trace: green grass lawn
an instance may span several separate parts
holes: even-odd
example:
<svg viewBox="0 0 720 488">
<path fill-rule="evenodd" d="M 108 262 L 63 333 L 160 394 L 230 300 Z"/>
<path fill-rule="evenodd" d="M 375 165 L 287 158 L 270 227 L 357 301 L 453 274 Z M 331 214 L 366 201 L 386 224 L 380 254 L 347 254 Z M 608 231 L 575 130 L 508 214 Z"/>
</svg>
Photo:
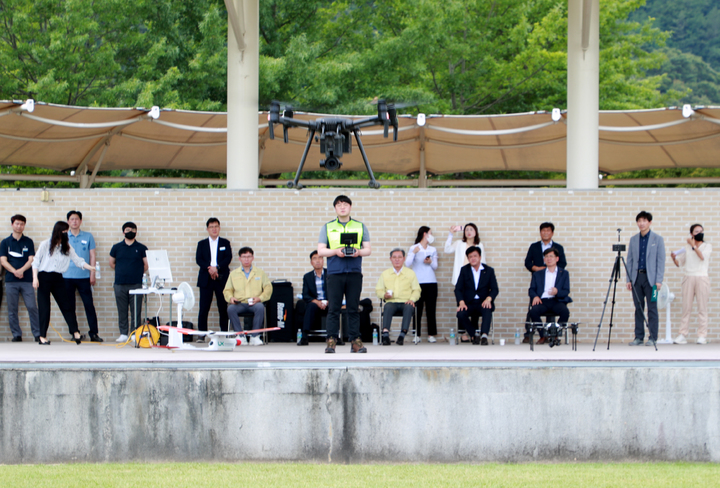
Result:
<svg viewBox="0 0 720 488">
<path fill-rule="evenodd" d="M 160 487 L 170 488 L 240 486 L 287 487 L 436 487 L 440 486 L 463 487 L 487 486 L 494 487 L 653 487 L 707 487 L 720 486 L 720 465 L 695 463 L 635 463 L 613 464 L 590 463 L 564 464 L 489 464 L 469 465 L 465 464 L 439 465 L 393 464 L 347 465 L 269 463 L 251 464 L 180 463 L 176 464 L 85 464 L 0 466 L 0 484 L 3 488 L 16 487 Z"/>
</svg>

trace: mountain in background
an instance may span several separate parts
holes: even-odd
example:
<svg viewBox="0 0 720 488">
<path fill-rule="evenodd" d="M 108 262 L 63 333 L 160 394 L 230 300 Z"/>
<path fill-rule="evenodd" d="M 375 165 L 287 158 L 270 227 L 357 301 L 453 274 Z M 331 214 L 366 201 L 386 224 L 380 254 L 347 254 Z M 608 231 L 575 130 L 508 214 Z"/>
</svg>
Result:
<svg viewBox="0 0 720 488">
<path fill-rule="evenodd" d="M 691 93 L 675 101 L 678 105 L 689 103 L 695 105 L 720 105 L 720 0 L 647 0 L 647 4 L 632 14 L 631 18 L 638 21 L 651 17 L 655 19 L 654 25 L 664 31 L 670 31 L 673 35 L 668 39 L 665 51 L 669 59 L 658 69 L 648 71 L 647 75 L 667 74 L 666 78 L 661 87 L 662 93 L 672 89 L 683 91 L 690 89 Z"/>
</svg>

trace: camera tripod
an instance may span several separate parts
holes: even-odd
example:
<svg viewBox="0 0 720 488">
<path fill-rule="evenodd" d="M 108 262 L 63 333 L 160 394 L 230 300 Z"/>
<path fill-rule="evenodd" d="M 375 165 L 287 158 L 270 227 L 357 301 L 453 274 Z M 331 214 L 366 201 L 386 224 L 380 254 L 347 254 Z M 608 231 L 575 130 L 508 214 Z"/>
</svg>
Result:
<svg viewBox="0 0 720 488">
<path fill-rule="evenodd" d="M 609 324 L 608 343 L 607 349 L 609 350 L 613 324 L 614 311 L 616 300 L 616 293 L 617 283 L 620 278 L 621 263 L 624 268 L 627 276 L 630 276 L 626 262 L 621 253 L 626 250 L 626 246 L 620 243 L 620 237 L 621 229 L 617 229 L 618 237 L 618 244 L 614 244 L 612 250 L 617 253 L 615 259 L 611 276 L 609 282 L 608 289 L 604 303 L 593 348 L 595 350 L 611 290 L 612 288 L 612 299 Z M 642 303 L 634 286 L 631 283 L 631 288 L 633 295 L 635 304 Z M 643 313 L 644 325 L 649 328 L 649 324 Z M 654 344 L 655 349 L 657 352 L 657 345 Z"/>
</svg>

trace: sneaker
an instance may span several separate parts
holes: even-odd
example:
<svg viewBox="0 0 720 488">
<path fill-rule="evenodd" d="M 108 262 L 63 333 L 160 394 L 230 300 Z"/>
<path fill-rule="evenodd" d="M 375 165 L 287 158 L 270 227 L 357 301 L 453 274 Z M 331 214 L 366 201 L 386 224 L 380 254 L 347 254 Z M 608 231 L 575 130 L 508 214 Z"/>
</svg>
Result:
<svg viewBox="0 0 720 488">
<path fill-rule="evenodd" d="M 687 341 L 685 336 L 681 334 L 680 334 L 674 339 L 673 343 L 676 344 L 687 344 Z"/>
<path fill-rule="evenodd" d="M 478 345 L 480 344 L 480 340 L 479 336 L 475 335 L 472 340 L 472 344 L 474 345 Z"/>
<path fill-rule="evenodd" d="M 95 334 L 91 334 L 90 337 L 91 342 L 96 342 L 100 343 L 105 341 L 99 336 L 100 335 Z"/>
<path fill-rule="evenodd" d="M 326 340 L 327 348 L 326 346 L 325 353 L 335 353 L 336 344 L 337 342 L 335 338 L 331 337 Z"/>
<path fill-rule="evenodd" d="M 644 344 L 644 342 L 642 339 L 636 338 L 631 342 L 628 344 L 631 346 L 640 346 Z"/>
<path fill-rule="evenodd" d="M 253 336 L 252 338 L 251 336 L 249 343 L 253 346 L 260 346 L 264 345 L 262 339 L 258 336 Z"/>
<path fill-rule="evenodd" d="M 435 337 L 433 336 L 429 336 L 428 338 L 428 342 L 431 343 L 436 343 L 437 341 Z"/>
<path fill-rule="evenodd" d="M 412 341 L 414 344 L 418 344 L 422 342 L 422 338 L 418 336 L 415 336 Z"/>
<path fill-rule="evenodd" d="M 656 346 L 656 341 L 651 338 L 645 343 L 645 346 L 649 346 L 651 347 Z"/>
<path fill-rule="evenodd" d="M 381 342 L 383 346 L 390 346 L 391 344 L 390 337 L 389 339 L 389 334 L 383 334 L 382 337 L 382 342 Z"/>
<path fill-rule="evenodd" d="M 402 346 L 404 343 L 404 338 L 405 336 L 401 334 L 402 335 L 399 335 L 396 341 L 396 344 Z"/>
<path fill-rule="evenodd" d="M 367 351 L 366 347 L 364 347 L 362 342 L 360 338 L 356 338 L 356 339 L 352 341 L 351 348 L 351 353 L 367 353 Z"/>
<path fill-rule="evenodd" d="M 698 337 L 696 344 L 703 344 L 703 345 L 708 343 L 708 340 L 704 337 Z"/>
<path fill-rule="evenodd" d="M 22 337 L 20 336 L 14 336 L 11 341 L 12 342 L 22 342 Z"/>
<path fill-rule="evenodd" d="M 488 338 L 486 334 L 483 334 L 481 338 L 480 343 L 481 345 L 486 346 L 488 345 Z"/>
<path fill-rule="evenodd" d="M 114 342 L 123 343 L 128 341 L 128 335 L 125 334 L 121 334 Z"/>
<path fill-rule="evenodd" d="M 300 346 L 308 346 L 309 344 L 307 337 L 306 338 L 304 334 L 300 341 L 297 345 Z"/>
</svg>

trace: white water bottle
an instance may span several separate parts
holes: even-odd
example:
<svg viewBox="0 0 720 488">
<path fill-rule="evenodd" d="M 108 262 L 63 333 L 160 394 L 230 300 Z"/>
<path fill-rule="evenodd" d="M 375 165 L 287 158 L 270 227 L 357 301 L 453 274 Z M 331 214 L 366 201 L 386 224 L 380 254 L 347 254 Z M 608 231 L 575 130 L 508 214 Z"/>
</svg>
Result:
<svg viewBox="0 0 720 488">
<path fill-rule="evenodd" d="M 299 345 L 301 343 L 302 339 L 302 330 L 300 329 L 298 329 L 297 334 L 297 344 Z"/>
<path fill-rule="evenodd" d="M 100 263 L 96 263 L 95 267 L 96 275 L 96 279 L 100 279 L 101 277 Z"/>
<path fill-rule="evenodd" d="M 449 344 L 452 345 L 456 345 L 456 340 L 455 331 L 453 327 L 450 332 Z"/>
<path fill-rule="evenodd" d="M 373 328 L 372 341 L 373 345 L 375 345 L 375 346 L 379 344 L 378 337 L 378 330 L 375 328 Z"/>
<path fill-rule="evenodd" d="M 515 345 L 519 345 L 520 343 L 520 334 L 519 329 L 516 329 L 515 336 Z"/>
<path fill-rule="evenodd" d="M 143 289 L 147 289 L 148 285 L 147 284 L 147 277 L 143 272 L 142 283 L 142 287 Z"/>
</svg>

